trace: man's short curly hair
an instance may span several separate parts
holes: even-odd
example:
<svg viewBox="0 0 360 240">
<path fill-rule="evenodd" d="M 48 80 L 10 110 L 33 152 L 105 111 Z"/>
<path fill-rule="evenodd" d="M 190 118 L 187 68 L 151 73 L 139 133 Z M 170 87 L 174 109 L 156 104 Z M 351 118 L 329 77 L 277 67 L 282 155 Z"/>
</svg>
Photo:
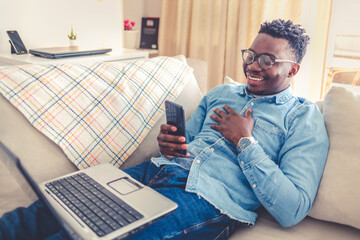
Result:
<svg viewBox="0 0 360 240">
<path fill-rule="evenodd" d="M 288 40 L 292 52 L 295 56 L 297 62 L 300 64 L 306 52 L 307 45 L 309 44 L 310 37 L 306 33 L 305 29 L 298 24 L 294 24 L 291 20 L 286 21 L 281 19 L 278 19 L 271 22 L 264 22 L 260 28 L 259 33 L 264 33 L 276 38 L 282 38 Z"/>
</svg>

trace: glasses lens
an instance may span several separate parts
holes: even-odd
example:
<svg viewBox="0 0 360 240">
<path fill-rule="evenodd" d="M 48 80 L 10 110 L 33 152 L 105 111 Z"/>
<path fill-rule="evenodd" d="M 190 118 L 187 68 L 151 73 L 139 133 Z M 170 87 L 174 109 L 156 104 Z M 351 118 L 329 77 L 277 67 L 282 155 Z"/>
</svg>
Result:
<svg viewBox="0 0 360 240">
<path fill-rule="evenodd" d="M 262 68 L 266 70 L 267 69 L 271 68 L 273 64 L 273 62 L 271 58 L 269 56 L 265 55 L 261 55 L 259 58 L 259 64 Z"/>
<path fill-rule="evenodd" d="M 246 64 L 250 64 L 253 63 L 254 59 L 254 57 L 255 57 L 253 52 L 248 50 L 245 50 L 243 53 L 242 58 L 243 56 L 243 60 Z"/>
</svg>

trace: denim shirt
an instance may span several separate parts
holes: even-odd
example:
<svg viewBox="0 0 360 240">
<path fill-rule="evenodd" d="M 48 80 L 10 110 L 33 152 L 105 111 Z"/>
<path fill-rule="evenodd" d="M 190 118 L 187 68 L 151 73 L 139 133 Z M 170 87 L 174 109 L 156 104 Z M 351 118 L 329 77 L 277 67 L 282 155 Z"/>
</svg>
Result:
<svg viewBox="0 0 360 240">
<path fill-rule="evenodd" d="M 233 86 L 224 84 L 213 89 L 202 99 L 198 107 L 186 124 L 186 138 L 190 157 L 184 158 L 177 157 L 168 159 L 163 156 L 151 159 L 158 166 L 162 164 L 175 164 L 189 170 L 186 191 L 198 194 L 230 217 L 246 224 L 254 225 L 257 215 L 255 211 L 261 205 L 283 226 L 291 226 L 301 221 L 308 213 L 314 200 L 326 161 L 329 146 L 329 142 L 322 115 L 315 104 L 305 99 L 294 97 L 289 88 L 275 95 L 256 98 L 246 91 L 246 85 Z M 251 108 L 254 121 L 253 135 L 258 142 L 252 144 L 239 154 L 234 144 L 224 138 L 221 133 L 211 128 L 210 124 L 218 124 L 208 116 L 214 113 L 213 108 L 223 109 L 224 104 L 228 105 L 243 116 L 247 109 Z"/>
</svg>

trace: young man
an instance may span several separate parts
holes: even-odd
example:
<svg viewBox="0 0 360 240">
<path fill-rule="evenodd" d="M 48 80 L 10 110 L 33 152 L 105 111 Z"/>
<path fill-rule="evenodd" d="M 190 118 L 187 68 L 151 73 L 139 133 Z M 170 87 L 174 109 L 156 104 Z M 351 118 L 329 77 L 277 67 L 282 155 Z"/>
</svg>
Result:
<svg viewBox="0 0 360 240">
<path fill-rule="evenodd" d="M 259 33 L 250 48 L 242 51 L 244 72 L 247 78 L 247 84 L 238 86 L 222 85 L 213 89 L 204 97 L 186 125 L 187 131 L 185 138 L 168 134 L 177 128 L 163 123 L 158 138 L 161 156 L 125 171 L 135 178 L 176 202 L 179 206 L 175 212 L 131 237 L 133 239 L 221 239 L 237 224 L 254 225 L 257 215 L 254 211 L 262 205 L 283 226 L 292 226 L 302 220 L 310 210 L 324 169 L 329 143 L 322 116 L 315 104 L 307 100 L 293 96 L 290 87 L 290 80 L 298 71 L 309 40 L 303 29 L 290 21 L 277 20 L 262 24 Z M 49 237 L 59 237 L 58 229 L 41 203 L 37 202 L 27 209 L 19 209 L 6 215 L 0 220 L 2 235 L 11 239 L 15 236 L 31 236 L 36 239 Z M 49 230 L 41 232 L 35 229 L 45 229 L 38 225 L 45 224 L 47 218 Z M 188 149 L 187 156 L 177 153 L 175 149 Z M 27 225 L 23 218 L 30 220 L 37 219 L 38 223 Z"/>
</svg>

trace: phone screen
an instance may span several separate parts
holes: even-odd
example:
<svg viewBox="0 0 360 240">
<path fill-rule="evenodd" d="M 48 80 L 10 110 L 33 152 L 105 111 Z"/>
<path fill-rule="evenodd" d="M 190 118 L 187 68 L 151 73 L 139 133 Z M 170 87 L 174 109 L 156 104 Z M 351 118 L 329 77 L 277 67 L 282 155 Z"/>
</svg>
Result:
<svg viewBox="0 0 360 240">
<path fill-rule="evenodd" d="M 26 54 L 27 52 L 27 50 L 19 35 L 17 31 L 7 31 L 8 34 L 11 42 L 17 54 Z"/>
</svg>

